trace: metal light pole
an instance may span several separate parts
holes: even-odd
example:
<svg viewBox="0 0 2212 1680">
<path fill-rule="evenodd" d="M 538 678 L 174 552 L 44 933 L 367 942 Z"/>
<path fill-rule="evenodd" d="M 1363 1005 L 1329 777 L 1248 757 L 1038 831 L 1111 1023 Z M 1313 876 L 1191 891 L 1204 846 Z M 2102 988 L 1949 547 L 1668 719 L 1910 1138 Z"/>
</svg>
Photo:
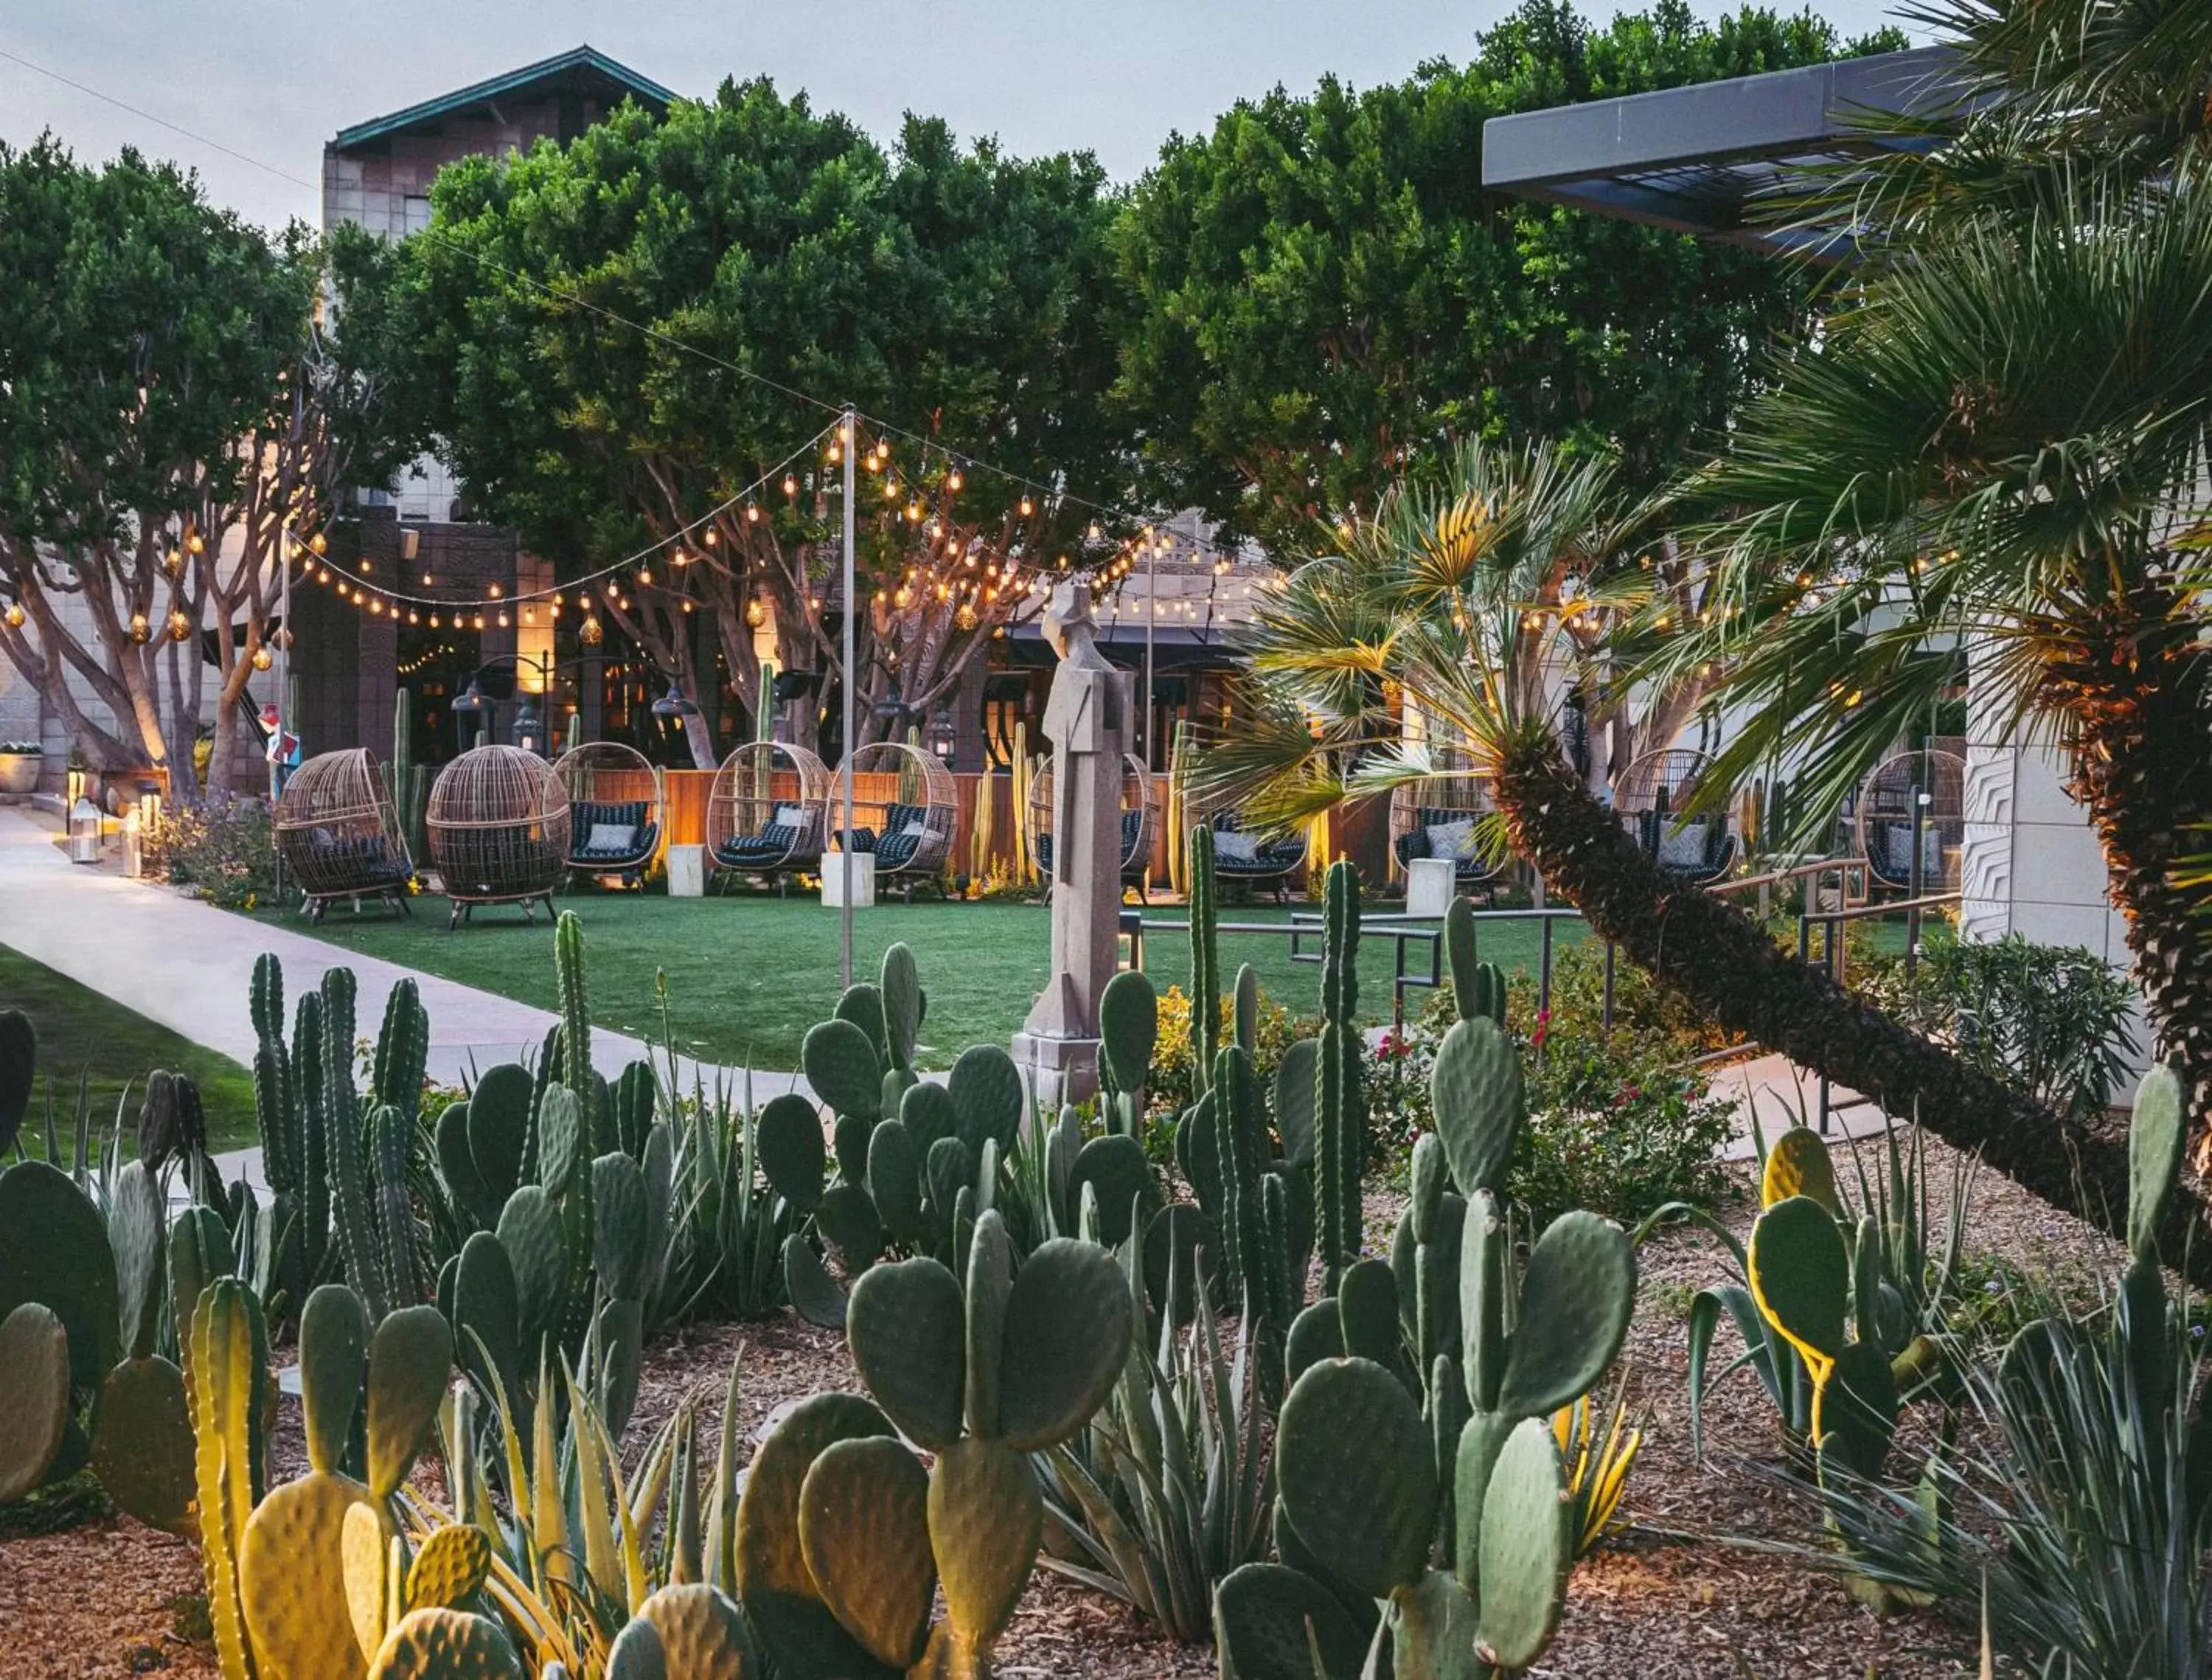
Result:
<svg viewBox="0 0 2212 1680">
<path fill-rule="evenodd" d="M 1148 534 L 1146 545 L 1147 561 L 1147 611 L 1145 650 L 1143 733 L 1144 760 L 1146 774 L 1146 798 L 1150 799 L 1150 778 L 1154 764 L 1154 633 L 1158 614 L 1157 577 L 1157 549 Z"/>
<path fill-rule="evenodd" d="M 857 608 L 855 568 L 855 410 L 848 405 L 840 424 L 842 475 L 842 575 L 843 608 L 842 629 L 842 763 L 841 766 L 842 817 L 839 867 L 843 872 L 841 897 L 841 965 L 842 989 L 849 989 L 853 983 L 854 922 L 852 850 L 854 837 L 854 794 L 853 764 L 855 747 L 855 615 Z"/>
</svg>

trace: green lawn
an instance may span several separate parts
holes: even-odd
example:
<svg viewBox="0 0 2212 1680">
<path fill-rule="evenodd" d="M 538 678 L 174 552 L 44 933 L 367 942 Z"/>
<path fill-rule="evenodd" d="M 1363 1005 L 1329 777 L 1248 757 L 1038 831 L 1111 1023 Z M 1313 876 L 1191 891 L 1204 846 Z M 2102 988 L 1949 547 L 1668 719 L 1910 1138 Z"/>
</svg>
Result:
<svg viewBox="0 0 2212 1680">
<path fill-rule="evenodd" d="M 135 1136 L 137 1101 L 145 1074 L 158 1068 L 186 1073 L 198 1082 L 209 1120 L 210 1147 L 219 1151 L 258 1142 L 250 1071 L 8 947 L 0 947 L 0 1008 L 20 1008 L 31 1017 L 38 1037 L 40 1086 L 25 1130 L 35 1135 L 44 1122 L 50 1097 L 58 1126 L 66 1135 L 74 1126 L 79 1077 L 85 1074 L 94 1127 L 103 1134 L 114 1124 L 118 1102 L 130 1093 L 125 1131 L 126 1150 Z"/>
<path fill-rule="evenodd" d="M 839 988 L 839 917 L 811 898 L 745 896 L 677 900 L 653 894 L 577 894 L 562 901 L 577 912 L 586 930 L 589 997 L 595 1024 L 639 1035 L 657 1034 L 656 970 L 667 973 L 670 1018 L 681 1048 L 710 1061 L 780 1069 L 795 1067 L 802 1034 L 832 1009 Z M 915 950 L 930 1004 L 924 1032 L 929 1066 L 942 1066 L 969 1043 L 1005 1043 L 1019 1026 L 1044 978 L 1049 948 L 1049 913 L 1042 907 L 1013 903 L 956 904 L 884 904 L 856 915 L 855 976 L 872 977 L 888 944 L 902 940 Z M 481 910 L 476 922 L 448 934 L 445 900 L 424 897 L 404 922 L 334 909 L 319 933 L 332 943 L 549 1008 L 557 1007 L 548 923 L 526 926 L 514 910 Z M 1252 962 L 1269 996 L 1304 1014 L 1317 1008 L 1319 965 L 1291 962 L 1286 936 L 1222 934 L 1219 956 L 1224 989 L 1239 963 Z M 1362 1010 L 1372 1020 L 1389 1019 L 1391 941 L 1370 937 L 1362 947 Z M 1506 966 L 1535 965 L 1540 936 L 1534 922 L 1485 928 L 1481 954 Z M 1188 978 L 1187 934 L 1159 932 L 1148 941 L 1147 967 L 1162 987 Z M 1259 906 L 1227 909 L 1224 921 L 1285 922 L 1289 911 Z M 261 912 L 258 919 L 301 928 L 288 912 Z M 1181 919 L 1182 910 L 1164 906 L 1146 913 L 1152 921 Z M 1417 1010 L 1425 993 L 1409 993 L 1408 1011 Z"/>
</svg>

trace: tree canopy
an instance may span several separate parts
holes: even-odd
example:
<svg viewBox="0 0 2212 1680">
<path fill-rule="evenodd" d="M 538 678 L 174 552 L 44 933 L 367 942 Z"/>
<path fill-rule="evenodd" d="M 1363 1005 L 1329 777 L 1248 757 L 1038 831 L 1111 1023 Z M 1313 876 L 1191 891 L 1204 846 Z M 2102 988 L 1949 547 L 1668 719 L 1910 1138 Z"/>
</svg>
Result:
<svg viewBox="0 0 2212 1680">
<path fill-rule="evenodd" d="M 770 612 L 786 669 L 835 672 L 836 469 L 819 451 L 783 470 L 835 417 L 793 393 L 852 402 L 899 431 L 862 429 L 873 472 L 861 510 L 863 703 L 883 699 L 896 675 L 909 707 L 945 693 L 996 628 L 1036 606 L 1035 567 L 1082 563 L 1087 516 L 1061 504 L 1060 493 L 1110 494 L 1127 453 L 1102 400 L 1114 368 L 1104 305 L 1109 275 L 1102 175 L 1087 155 L 1012 160 L 988 142 L 963 148 L 941 122 L 910 118 L 888 153 L 848 121 L 756 80 L 674 106 L 664 120 L 627 107 L 562 149 L 547 142 L 520 159 L 461 162 L 438 178 L 430 234 L 409 242 L 402 282 L 415 327 L 411 379 L 480 515 L 516 527 L 529 546 L 574 573 L 689 528 L 766 475 L 757 506 L 724 509 L 682 566 L 632 588 L 613 609 L 670 669 L 690 676 L 686 611 L 712 614 L 733 680 L 750 702 L 755 677 L 747 612 Z M 1014 475 L 962 471 L 945 446 L 975 451 Z"/>
<path fill-rule="evenodd" d="M 277 549 L 284 520 L 311 530 L 357 474 L 373 480 L 392 470 L 375 386 L 313 319 L 322 253 L 298 227 L 273 240 L 207 202 L 194 176 L 128 152 L 98 170 L 80 164 L 49 137 L 19 152 L 0 144 L 0 650 L 34 685 L 91 763 L 102 767 L 167 766 L 173 798 L 195 796 L 191 748 L 203 717 L 203 676 L 216 667 L 218 765 L 252 655 L 271 636 Z M 377 253 L 355 253 L 364 271 Z"/>
<path fill-rule="evenodd" d="M 1293 551 L 1312 538 L 1311 523 L 1371 502 L 1400 472 L 1446 461 L 1459 440 L 1542 436 L 1617 453 L 1631 485 L 1654 484 L 1756 385 L 1761 346 L 1803 317 L 1805 282 L 1752 252 L 1485 192 L 1480 185 L 1481 125 L 1491 116 L 1797 65 L 1905 44 L 1893 30 L 1843 48 L 1825 22 L 1748 7 L 1709 27 L 1674 0 L 1594 29 L 1561 0 L 1531 0 L 1485 33 L 1464 67 L 1435 61 L 1404 83 L 1356 92 L 1328 78 L 1309 97 L 1277 91 L 1231 109 L 1205 136 L 1174 138 L 1132 194 L 1115 230 L 1115 255 L 1127 299 L 1116 401 L 1143 429 L 1146 491 L 1159 506 L 1197 506 L 1231 528 Z"/>
</svg>

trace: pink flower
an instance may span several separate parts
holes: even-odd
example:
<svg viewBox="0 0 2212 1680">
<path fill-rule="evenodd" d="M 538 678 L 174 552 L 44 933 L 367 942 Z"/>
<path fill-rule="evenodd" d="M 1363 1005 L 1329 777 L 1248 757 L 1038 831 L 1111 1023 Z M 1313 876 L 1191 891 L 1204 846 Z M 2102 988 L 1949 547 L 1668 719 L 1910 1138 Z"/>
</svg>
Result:
<svg viewBox="0 0 2212 1680">
<path fill-rule="evenodd" d="M 1534 1028 L 1531 1037 L 1531 1047 L 1540 1051 L 1543 1047 L 1547 1036 L 1550 1014 L 1548 1007 L 1539 1010 Z"/>
</svg>

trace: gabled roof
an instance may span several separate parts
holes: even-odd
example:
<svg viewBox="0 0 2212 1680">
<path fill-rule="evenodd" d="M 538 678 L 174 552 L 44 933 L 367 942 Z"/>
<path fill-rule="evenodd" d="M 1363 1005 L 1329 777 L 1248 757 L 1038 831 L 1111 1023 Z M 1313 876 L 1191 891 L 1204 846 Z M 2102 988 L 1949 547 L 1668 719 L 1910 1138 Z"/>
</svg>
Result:
<svg viewBox="0 0 2212 1680">
<path fill-rule="evenodd" d="M 663 113 L 676 97 L 671 91 L 586 45 L 527 66 L 341 131 L 331 143 L 331 150 L 341 151 L 436 123 L 471 108 L 523 92 L 572 92 L 593 96 L 610 107 L 626 96 Z"/>
<path fill-rule="evenodd" d="M 1766 249 L 1793 249 L 1832 259 L 1849 252 L 1853 228 L 1775 228 L 1761 222 L 1761 204 L 1808 180 L 1808 172 L 1902 143 L 1868 130 L 1870 118 L 1939 109 L 1955 99 L 1955 58 L 1949 48 L 1929 46 L 1491 119 L 1484 125 L 1481 168 L 1484 186 L 1533 199 Z"/>
</svg>

